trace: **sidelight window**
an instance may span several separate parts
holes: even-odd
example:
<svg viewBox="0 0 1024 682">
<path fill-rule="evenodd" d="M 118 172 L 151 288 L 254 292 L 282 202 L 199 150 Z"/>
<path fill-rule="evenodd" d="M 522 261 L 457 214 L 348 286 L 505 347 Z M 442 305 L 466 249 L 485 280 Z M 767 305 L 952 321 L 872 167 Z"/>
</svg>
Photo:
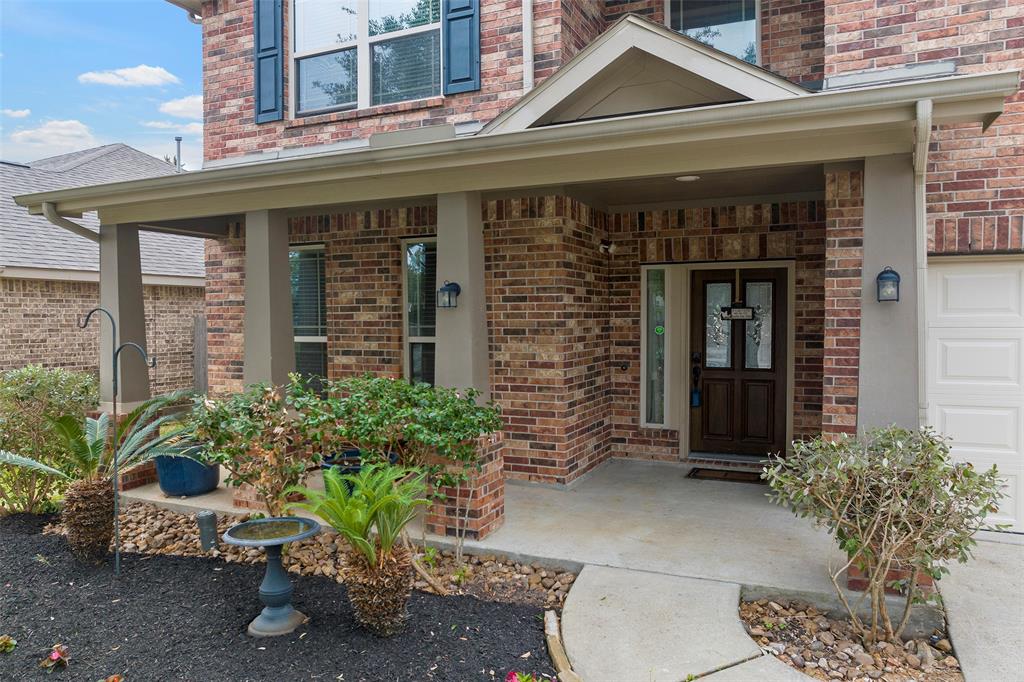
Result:
<svg viewBox="0 0 1024 682">
<path fill-rule="evenodd" d="M 645 270 L 645 339 L 644 388 L 645 408 L 644 421 L 652 426 L 665 424 L 666 380 L 666 270 L 653 268 Z"/>
</svg>

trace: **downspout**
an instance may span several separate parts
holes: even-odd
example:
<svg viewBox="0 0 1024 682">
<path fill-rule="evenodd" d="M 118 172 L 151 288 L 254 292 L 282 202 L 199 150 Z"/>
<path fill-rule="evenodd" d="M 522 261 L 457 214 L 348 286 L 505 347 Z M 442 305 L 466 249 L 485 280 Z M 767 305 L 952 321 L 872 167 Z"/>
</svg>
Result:
<svg viewBox="0 0 1024 682">
<path fill-rule="evenodd" d="M 914 172 L 916 256 L 916 275 L 918 335 L 917 334 L 919 422 L 921 426 L 926 426 L 928 418 L 927 383 L 927 291 L 928 271 L 926 196 L 926 178 L 929 146 L 932 123 L 933 102 L 929 99 L 917 101 L 916 108 L 916 135 L 913 159 Z"/>
<path fill-rule="evenodd" d="M 99 235 L 91 230 L 59 215 L 54 204 L 47 202 L 43 202 L 41 206 L 44 217 L 51 223 L 84 238 L 99 244 L 100 239 Z"/>
<path fill-rule="evenodd" d="M 534 61 L 533 0 L 522 0 L 522 41 L 523 77 L 523 94 L 529 93 L 534 87 Z"/>
</svg>

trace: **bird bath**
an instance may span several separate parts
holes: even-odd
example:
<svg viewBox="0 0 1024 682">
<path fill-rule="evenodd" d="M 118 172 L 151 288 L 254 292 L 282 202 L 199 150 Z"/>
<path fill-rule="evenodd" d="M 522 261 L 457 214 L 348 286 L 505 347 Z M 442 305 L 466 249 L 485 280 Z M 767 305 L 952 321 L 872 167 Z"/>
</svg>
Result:
<svg viewBox="0 0 1024 682">
<path fill-rule="evenodd" d="M 263 547 L 266 553 L 266 571 L 258 594 L 265 606 L 260 614 L 248 625 L 248 634 L 255 637 L 264 637 L 288 634 L 305 620 L 305 616 L 291 606 L 292 585 L 282 565 L 281 558 L 282 547 L 285 543 L 292 542 L 312 536 L 320 531 L 320 524 L 310 519 L 295 517 L 274 517 L 247 521 L 229 528 L 223 535 L 224 542 L 245 547 Z"/>
</svg>

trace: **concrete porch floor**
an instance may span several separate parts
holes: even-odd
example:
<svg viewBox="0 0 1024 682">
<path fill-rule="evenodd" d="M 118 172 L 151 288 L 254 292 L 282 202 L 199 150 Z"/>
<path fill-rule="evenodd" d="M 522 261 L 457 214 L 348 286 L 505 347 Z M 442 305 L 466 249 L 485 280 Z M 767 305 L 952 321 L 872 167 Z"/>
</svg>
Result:
<svg viewBox="0 0 1024 682">
<path fill-rule="evenodd" d="M 689 467 L 677 464 L 610 460 L 567 488 L 544 487 L 510 482 L 506 487 L 504 527 L 481 541 L 467 541 L 466 546 L 492 553 L 542 557 L 578 564 L 590 564 L 792 590 L 831 593 L 833 588 L 826 575 L 827 563 L 844 559 L 828 534 L 766 499 L 767 486 L 748 483 L 686 479 Z"/>
</svg>

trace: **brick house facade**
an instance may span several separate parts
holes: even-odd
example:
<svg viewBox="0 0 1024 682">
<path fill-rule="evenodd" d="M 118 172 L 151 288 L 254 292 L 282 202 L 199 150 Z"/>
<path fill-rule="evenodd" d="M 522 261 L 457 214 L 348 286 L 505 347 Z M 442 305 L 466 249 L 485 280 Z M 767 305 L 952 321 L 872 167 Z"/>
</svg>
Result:
<svg viewBox="0 0 1024 682">
<path fill-rule="evenodd" d="M 300 334 L 292 333 L 291 310 L 266 293 L 286 278 L 288 247 L 323 245 L 324 369 L 329 379 L 357 374 L 409 375 L 413 341 L 407 332 L 406 244 L 436 239 L 436 278 L 461 281 L 459 308 L 436 313 L 437 383 L 482 388 L 501 406 L 506 424 L 474 488 L 469 535 L 480 536 L 500 526 L 504 478 L 567 485 L 611 457 L 696 462 L 709 466 L 757 466 L 712 443 L 723 429 L 706 400 L 735 407 L 727 441 L 780 453 L 791 439 L 848 433 L 885 421 L 917 425 L 924 400 L 925 283 L 929 255 L 1024 254 L 1024 192 L 1019 79 L 1008 71 L 1024 67 L 1021 9 L 1013 0 L 906 2 L 815 0 L 744 0 L 726 21 L 750 26 L 749 43 L 714 49 L 685 36 L 686 0 L 478 0 L 439 3 L 438 34 L 480 25 L 461 54 L 440 50 L 442 86 L 418 98 L 373 105 L 370 52 L 387 39 L 370 34 L 322 48 L 339 57 L 315 77 L 330 78 L 338 107 L 302 110 L 303 88 L 327 89 L 301 74 L 322 55 L 300 49 L 295 27 L 301 0 L 170 0 L 202 18 L 206 165 L 193 179 L 142 187 L 135 203 L 110 194 L 44 197 L 67 206 L 98 205 L 123 222 L 142 221 L 156 229 L 206 221 L 208 373 L 211 392 L 232 392 L 253 380 L 276 380 L 293 366 Z M 896 308 L 875 300 L 875 276 L 887 264 L 900 270 L 906 299 Z M 729 305 L 714 307 L 706 281 L 726 288 Z M 451 533 L 451 510 L 436 510 L 430 524 Z M 435 25 L 412 24 L 401 37 L 426 35 Z M 746 304 L 751 292 L 768 290 L 764 305 Z M 450 88 L 460 67 L 469 75 Z M 762 378 L 736 378 L 749 369 Z"/>
</svg>

